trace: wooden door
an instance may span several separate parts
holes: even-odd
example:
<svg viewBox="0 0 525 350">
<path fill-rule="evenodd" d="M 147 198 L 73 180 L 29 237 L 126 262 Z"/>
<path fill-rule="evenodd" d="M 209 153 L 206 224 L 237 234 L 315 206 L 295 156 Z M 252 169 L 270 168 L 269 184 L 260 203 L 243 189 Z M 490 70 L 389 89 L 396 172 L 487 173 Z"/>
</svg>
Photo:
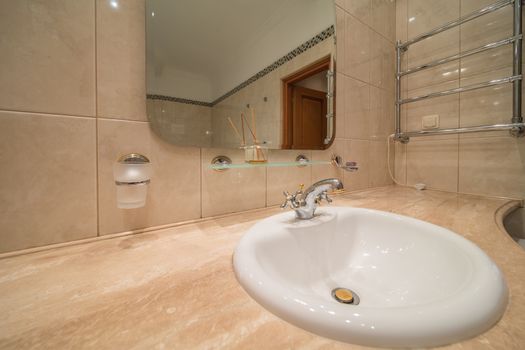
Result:
<svg viewBox="0 0 525 350">
<path fill-rule="evenodd" d="M 314 90 L 298 86 L 292 86 L 292 98 L 293 108 L 292 106 L 293 141 L 291 147 L 293 149 L 325 149 L 324 140 L 326 133 L 326 124 L 327 102 L 326 93 L 321 91 Z"/>
</svg>

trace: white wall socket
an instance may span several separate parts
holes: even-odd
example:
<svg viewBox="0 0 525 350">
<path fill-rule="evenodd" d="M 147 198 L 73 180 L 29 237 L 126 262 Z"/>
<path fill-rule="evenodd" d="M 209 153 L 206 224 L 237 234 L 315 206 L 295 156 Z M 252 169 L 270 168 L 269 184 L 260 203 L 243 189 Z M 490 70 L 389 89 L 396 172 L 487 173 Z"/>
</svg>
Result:
<svg viewBox="0 0 525 350">
<path fill-rule="evenodd" d="M 432 129 L 439 128 L 439 115 L 428 115 L 422 117 L 422 128 L 423 130 L 428 129 Z"/>
</svg>

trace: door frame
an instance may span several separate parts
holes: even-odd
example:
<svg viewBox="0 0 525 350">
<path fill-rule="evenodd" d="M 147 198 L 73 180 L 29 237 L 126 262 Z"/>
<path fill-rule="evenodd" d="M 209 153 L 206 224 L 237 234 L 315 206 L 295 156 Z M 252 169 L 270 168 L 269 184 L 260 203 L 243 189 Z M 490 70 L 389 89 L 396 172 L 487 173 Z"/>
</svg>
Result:
<svg viewBox="0 0 525 350">
<path fill-rule="evenodd" d="M 282 139 L 283 141 L 281 147 L 283 149 L 292 149 L 293 141 L 293 105 L 292 92 L 293 84 L 325 70 L 330 70 L 331 62 L 331 54 L 324 57 L 282 79 L 282 110 L 283 130 Z M 333 124 L 334 136 L 335 134 L 336 119 L 335 110 L 336 99 L 335 92 L 335 74 L 334 76 L 334 83 L 333 112 L 334 110 Z M 329 148 L 333 142 L 335 137 L 332 137 L 329 144 L 324 145 L 324 149 Z"/>
</svg>

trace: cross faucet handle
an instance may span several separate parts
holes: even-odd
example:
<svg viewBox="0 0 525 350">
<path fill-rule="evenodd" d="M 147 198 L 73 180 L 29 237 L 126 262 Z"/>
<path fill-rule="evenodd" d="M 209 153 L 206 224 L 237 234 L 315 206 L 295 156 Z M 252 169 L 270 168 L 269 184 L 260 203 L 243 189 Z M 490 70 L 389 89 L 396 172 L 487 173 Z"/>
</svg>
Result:
<svg viewBox="0 0 525 350">
<path fill-rule="evenodd" d="M 287 208 L 285 207 L 289 206 L 293 209 L 298 208 L 299 206 L 296 200 L 296 196 L 298 195 L 299 191 L 293 194 L 291 194 L 287 191 L 284 191 L 283 194 L 285 196 L 285 200 L 281 206 L 282 209 Z"/>
<path fill-rule="evenodd" d="M 333 200 L 328 196 L 327 191 L 323 191 L 317 196 L 315 201 L 318 205 L 319 204 L 323 201 L 321 200 L 326 200 L 326 202 L 331 203 L 332 203 Z"/>
</svg>

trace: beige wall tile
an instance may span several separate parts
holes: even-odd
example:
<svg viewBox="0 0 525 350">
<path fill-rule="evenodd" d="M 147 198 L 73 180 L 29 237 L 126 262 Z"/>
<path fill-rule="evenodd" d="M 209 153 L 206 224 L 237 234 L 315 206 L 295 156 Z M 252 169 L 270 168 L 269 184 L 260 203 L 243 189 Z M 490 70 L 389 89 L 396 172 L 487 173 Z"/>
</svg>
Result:
<svg viewBox="0 0 525 350">
<path fill-rule="evenodd" d="M 448 0 L 439 2 L 426 0 L 407 0 L 407 34 L 409 39 L 415 37 L 449 21 L 458 18 L 459 14 L 459 4 L 457 0 Z M 428 38 L 410 46 L 407 52 L 403 55 L 406 59 L 407 66 L 411 68 L 445 57 L 459 53 L 460 47 L 460 32 L 459 28 L 454 28 Z M 407 88 L 411 90 L 441 83 L 459 78 L 459 61 L 454 61 L 449 63 L 441 65 L 412 74 L 406 77 L 407 84 Z"/>
<path fill-rule="evenodd" d="M 462 80 L 466 78 L 482 74 L 487 74 L 498 70 L 501 75 L 496 77 L 504 77 L 512 75 L 513 56 L 512 51 L 513 50 L 512 45 L 505 45 L 505 46 L 461 59 L 460 71 Z"/>
<path fill-rule="evenodd" d="M 375 187 L 384 186 L 392 184 L 392 181 L 388 173 L 387 162 L 387 141 L 385 137 L 385 140 L 370 141 L 369 144 L 369 187 Z"/>
<path fill-rule="evenodd" d="M 96 151 L 95 120 L 90 118 L 79 118 L 20 113 L 0 112 L 0 160 L 2 167 L 0 174 L 0 252 L 4 252 L 32 247 L 97 236 L 96 197 Z"/>
<path fill-rule="evenodd" d="M 395 41 L 396 31 L 395 19 L 396 14 L 395 5 L 395 0 L 371 0 L 370 17 L 370 24 L 371 28 L 386 38 L 393 43 Z"/>
<path fill-rule="evenodd" d="M 212 137 L 211 129 L 212 110 L 210 107 L 176 102 L 164 100 L 159 100 L 147 99 L 148 116 L 150 126 L 160 137 L 168 142 L 179 145 L 200 147 L 206 145 L 210 146 Z"/>
<path fill-rule="evenodd" d="M 409 39 L 424 33 L 459 17 L 459 0 L 444 0 L 440 1 L 426 0 L 408 0 L 408 24 L 407 33 Z M 411 46 L 407 54 L 409 58 L 409 66 L 412 67 L 440 58 L 459 53 L 459 48 L 460 32 L 459 28 L 454 28 L 419 42 Z"/>
<path fill-rule="evenodd" d="M 454 128 L 459 126 L 459 93 L 451 95 L 423 100 L 408 104 L 406 108 L 407 113 L 406 126 L 405 130 L 412 131 L 417 131 L 422 129 L 422 118 L 429 115 L 439 115 L 439 128 Z M 437 85 L 436 86 L 409 91 L 409 96 L 420 96 L 431 92 L 452 89 L 458 87 L 458 81 L 454 81 Z M 429 136 L 425 139 L 438 139 L 455 138 L 455 135 L 444 135 L 440 136 Z"/>
<path fill-rule="evenodd" d="M 265 207 L 266 203 L 266 167 L 234 169 L 229 169 L 225 171 L 217 171 L 209 168 L 211 161 L 215 156 L 222 155 L 230 157 L 233 163 L 244 163 L 244 151 L 231 149 L 223 149 L 212 148 L 208 149 L 202 149 L 201 163 L 202 179 L 202 216 L 206 217 L 235 212 Z"/>
<path fill-rule="evenodd" d="M 335 90 L 335 113 L 336 119 L 335 134 L 335 138 L 344 138 L 346 135 L 346 125 L 348 117 L 346 107 L 346 86 L 348 78 L 344 74 L 340 73 L 336 73 L 336 77 L 335 82 L 336 85 Z"/>
<path fill-rule="evenodd" d="M 345 73 L 350 76 L 365 82 L 369 82 L 370 62 L 370 29 L 365 25 L 350 15 L 346 15 L 345 38 Z"/>
<path fill-rule="evenodd" d="M 102 0 L 97 0 L 97 94 L 98 116 L 102 117 L 135 120 L 147 120 L 146 111 L 145 58 L 145 0 L 133 0 L 119 1 L 117 7 L 111 6 L 112 1 Z"/>
<path fill-rule="evenodd" d="M 406 184 L 406 174 L 407 158 L 407 154 L 406 150 L 408 145 L 396 141 L 394 146 L 391 141 L 390 155 L 395 158 L 394 163 L 395 161 L 394 167 L 390 168 L 393 170 L 393 175 L 398 183 Z"/>
<path fill-rule="evenodd" d="M 512 84 L 505 84 L 503 85 L 465 92 L 460 94 L 460 126 L 466 126 L 487 125 L 491 124 L 506 123 L 510 122 L 512 115 Z M 461 83 L 464 86 L 507 76 L 508 69 L 501 69 L 489 73 L 485 73 L 473 76 L 462 78 Z M 476 133 L 463 135 L 462 137 L 484 137 L 505 134 L 508 132 L 502 132 Z"/>
<path fill-rule="evenodd" d="M 370 14 L 371 0 L 344 0 L 344 6 L 343 4 L 344 9 L 356 18 L 365 24 L 370 25 Z"/>
<path fill-rule="evenodd" d="M 395 87 L 395 65 L 396 61 L 395 48 L 394 44 L 385 39 L 380 35 L 372 31 L 371 30 L 370 71 L 370 84 L 383 89 L 394 91 Z"/>
<path fill-rule="evenodd" d="M 346 57 L 345 53 L 346 41 L 346 18 L 347 14 L 340 6 L 336 6 L 336 29 L 335 27 L 336 35 L 336 71 L 342 73 L 346 73 Z M 342 2 L 343 0 L 339 0 Z"/>
<path fill-rule="evenodd" d="M 339 155 L 344 158 L 345 139 L 336 139 L 334 141 L 329 149 L 320 151 L 321 150 L 316 150 L 312 151 L 312 161 L 331 161 L 333 155 Z M 312 168 L 312 183 L 323 179 L 330 178 L 336 178 L 343 179 L 343 171 L 331 164 L 327 165 L 314 165 Z"/>
<path fill-rule="evenodd" d="M 448 0 L 439 2 L 427 0 L 408 0 L 407 17 L 408 15 L 407 30 L 409 39 L 417 36 L 447 22 L 459 17 L 459 0 Z M 460 32 L 459 28 L 453 28 L 412 45 L 405 54 L 407 66 L 411 68 L 445 57 L 459 53 L 460 47 Z M 407 89 L 412 90 L 427 87 L 458 79 L 459 75 L 459 61 L 455 61 L 441 65 L 412 74 L 406 77 Z"/>
<path fill-rule="evenodd" d="M 395 115 L 395 106 L 394 108 L 395 99 L 394 92 L 377 88 L 370 85 L 370 109 L 369 132 L 369 140 L 379 140 L 384 141 L 388 135 L 389 135 L 394 131 Z"/>
<path fill-rule="evenodd" d="M 201 217 L 200 202 L 200 149 L 179 147 L 165 143 L 152 132 L 147 122 L 139 122 L 99 119 L 98 131 L 99 191 L 99 229 L 101 235 L 178 222 Z M 113 176 L 113 164 L 122 155 L 133 152 L 142 153 L 150 159 L 152 166 L 151 182 L 148 189 L 148 195 L 145 207 L 134 209 L 117 209 L 116 194 L 116 189 Z"/>
<path fill-rule="evenodd" d="M 461 25 L 461 47 L 463 51 L 471 49 L 499 40 L 512 36 L 513 30 L 512 26 L 513 10 L 513 6 L 506 6 L 506 7 L 489 14 L 485 15 L 474 20 Z M 485 6 L 480 4 L 481 1 L 476 1 L 477 6 L 468 6 L 464 9 L 465 1 L 461 1 L 462 5 L 461 10 L 462 15 L 466 15 Z"/>
<path fill-rule="evenodd" d="M 511 137 L 506 136 L 504 137 L 478 138 L 460 138 L 459 153 L 459 192 L 472 193 L 485 195 L 504 196 L 519 198 L 525 198 L 525 138 L 516 139 Z"/>
<path fill-rule="evenodd" d="M 438 1 L 432 0 L 408 0 L 408 37 L 412 38 L 418 35 L 431 30 L 448 22 L 457 19 L 460 14 L 460 0 L 442 0 Z"/>
<path fill-rule="evenodd" d="M 1 1 L 0 6 L 0 83 L 0 109 L 86 116 L 95 116 L 95 67 L 94 63 L 95 49 L 95 24 L 94 3 L 90 1 L 76 1 L 58 0 L 40 1 L 21 0 L 17 1 Z"/>
<path fill-rule="evenodd" d="M 407 146 L 407 184 L 412 185 L 419 183 L 425 183 L 427 188 L 448 191 L 457 192 L 458 188 L 458 140 L 456 134 L 455 139 L 437 140 L 430 140 L 414 139 L 409 142 Z"/>
<path fill-rule="evenodd" d="M 463 16 L 479 9 L 485 6 L 487 6 L 492 4 L 495 2 L 492 0 L 460 0 L 461 6 L 461 15 Z"/>
<path fill-rule="evenodd" d="M 410 46 L 408 50 L 404 55 L 408 67 L 411 68 L 426 64 L 438 59 L 450 56 L 459 53 L 460 48 L 459 33 L 459 28 L 454 28 Z M 439 84 L 459 79 L 459 61 L 453 61 L 448 63 L 429 68 L 406 76 L 407 88 L 411 90 Z"/>
<path fill-rule="evenodd" d="M 407 40 L 408 30 L 408 0 L 396 0 L 396 41 L 404 42 Z"/>
<path fill-rule="evenodd" d="M 452 82 L 456 82 L 459 78 L 459 70 L 460 66 L 458 60 L 453 62 L 423 70 L 406 76 L 401 80 L 406 82 L 406 87 L 408 91 L 425 88 L 431 91 L 439 91 L 439 87 L 436 85 Z M 424 63 L 432 62 L 432 58 L 423 62 Z M 436 87 L 433 89 L 428 89 L 432 87 Z M 410 62 L 410 58 L 406 61 Z"/>
<path fill-rule="evenodd" d="M 400 112 L 400 125 L 401 131 L 407 131 L 407 110 L 410 104 L 403 104 L 405 105 L 401 105 Z M 395 115 L 395 112 L 394 113 Z"/>
<path fill-rule="evenodd" d="M 312 166 L 306 166 L 301 167 L 293 166 L 289 167 L 271 167 L 267 168 L 267 186 L 266 205 L 269 206 L 280 204 L 284 202 L 283 190 L 292 193 L 298 189 L 301 183 L 308 187 L 311 183 Z M 301 150 L 270 150 L 269 157 L 268 156 L 270 162 L 294 162 L 297 156 L 301 154 L 311 159 L 311 151 Z"/>
<path fill-rule="evenodd" d="M 370 88 L 369 84 L 354 79 L 349 77 L 343 76 L 345 82 L 344 99 L 346 107 L 345 134 L 345 138 L 358 139 L 362 139 L 364 140 L 369 138 L 370 108 Z M 336 128 L 340 128 L 339 123 Z"/>
<path fill-rule="evenodd" d="M 357 171 L 353 172 L 343 171 L 343 182 L 346 191 L 350 191 L 368 188 L 369 186 L 370 171 L 369 170 L 370 166 L 369 157 L 369 141 L 365 140 L 345 140 L 345 147 L 343 157 L 345 162 L 351 161 L 356 162 L 359 167 Z"/>
</svg>

